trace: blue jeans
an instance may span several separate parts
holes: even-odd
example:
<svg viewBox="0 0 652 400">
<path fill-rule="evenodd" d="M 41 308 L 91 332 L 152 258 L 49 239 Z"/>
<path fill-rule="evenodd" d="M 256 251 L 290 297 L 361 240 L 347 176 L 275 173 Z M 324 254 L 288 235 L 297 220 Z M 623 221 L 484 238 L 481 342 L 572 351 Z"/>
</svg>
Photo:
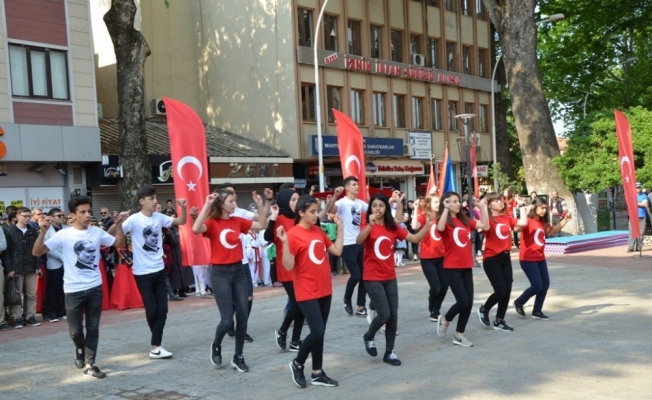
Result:
<svg viewBox="0 0 652 400">
<path fill-rule="evenodd" d="M 84 349 L 85 359 L 85 364 L 91 365 L 95 363 L 97 349 L 99 338 L 99 328 L 103 296 L 102 287 L 101 285 L 94 288 L 77 292 L 65 294 L 65 302 L 67 319 L 69 327 L 69 334 L 76 348 Z M 84 336 L 84 329 L 83 324 L 84 312 L 85 314 L 86 333 Z"/>
<path fill-rule="evenodd" d="M 214 297 L 220 313 L 221 320 L 217 326 L 214 342 L 214 345 L 220 345 L 227 331 L 233 323 L 233 315 L 235 310 L 236 320 L 235 355 L 242 355 L 247 326 L 248 314 L 248 282 L 246 278 L 242 263 L 239 261 L 235 263 L 226 265 L 211 265 L 211 282 L 213 286 Z"/>
<path fill-rule="evenodd" d="M 524 291 L 515 301 L 523 306 L 532 296 L 536 296 L 534 305 L 533 312 L 541 312 L 550 284 L 548 269 L 546 260 L 536 262 L 530 261 L 520 261 L 521 268 L 527 276 L 531 286 Z"/>
<path fill-rule="evenodd" d="M 160 346 L 162 341 L 163 332 L 167 318 L 168 308 L 167 277 L 165 268 L 149 274 L 141 275 L 134 275 L 135 280 L 143 301 L 147 321 L 151 334 L 150 344 L 153 346 Z"/>
<path fill-rule="evenodd" d="M 351 301 L 355 287 L 361 280 L 363 273 L 363 245 L 352 244 L 343 246 L 342 259 L 350 273 L 350 277 L 347 283 L 344 296 L 344 300 L 348 302 Z M 361 283 L 358 287 L 357 302 L 357 306 L 364 307 L 366 298 L 366 291 L 364 285 Z"/>
</svg>

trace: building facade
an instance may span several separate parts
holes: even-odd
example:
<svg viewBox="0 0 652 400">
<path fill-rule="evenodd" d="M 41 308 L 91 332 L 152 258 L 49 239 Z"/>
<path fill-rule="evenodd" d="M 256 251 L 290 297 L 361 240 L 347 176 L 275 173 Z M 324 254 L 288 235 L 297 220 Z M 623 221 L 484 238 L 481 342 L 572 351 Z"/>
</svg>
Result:
<svg viewBox="0 0 652 400">
<path fill-rule="evenodd" d="M 89 9 L 87 0 L 0 0 L 0 213 L 9 205 L 50 208 L 59 207 L 65 209 L 69 196 L 86 195 L 86 179 L 81 163 L 100 160 L 100 138 L 97 117 L 97 104 L 95 94 L 94 58 Z"/>
</svg>

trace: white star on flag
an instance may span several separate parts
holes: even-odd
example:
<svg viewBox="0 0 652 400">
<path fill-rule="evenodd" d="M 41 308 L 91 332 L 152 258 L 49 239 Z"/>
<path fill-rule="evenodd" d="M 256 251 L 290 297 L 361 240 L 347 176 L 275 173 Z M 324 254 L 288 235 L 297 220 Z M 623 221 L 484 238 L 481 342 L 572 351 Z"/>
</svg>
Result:
<svg viewBox="0 0 652 400">
<path fill-rule="evenodd" d="M 195 188 L 196 184 L 191 181 L 188 181 L 190 182 L 186 184 L 188 187 L 189 191 L 195 191 Z"/>
</svg>

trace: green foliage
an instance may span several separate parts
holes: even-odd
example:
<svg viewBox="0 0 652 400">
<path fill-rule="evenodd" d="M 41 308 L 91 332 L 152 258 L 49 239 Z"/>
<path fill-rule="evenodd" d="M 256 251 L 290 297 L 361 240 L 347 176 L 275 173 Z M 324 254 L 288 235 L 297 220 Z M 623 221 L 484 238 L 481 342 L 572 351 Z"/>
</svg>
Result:
<svg viewBox="0 0 652 400">
<path fill-rule="evenodd" d="M 569 138 L 568 145 L 565 152 L 561 157 L 554 160 L 559 169 L 561 175 L 570 190 L 576 192 L 586 191 L 595 193 L 611 186 L 622 184 L 618 159 L 618 149 L 613 110 L 603 110 L 591 114 L 568 134 Z M 634 107 L 625 112 L 631 125 L 637 181 L 642 182 L 644 187 L 652 187 L 652 169 L 645 167 L 645 160 L 652 160 L 652 111 L 639 107 Z"/>
<path fill-rule="evenodd" d="M 510 179 L 508 175 L 502 172 L 500 165 L 500 163 L 496 163 L 491 166 L 489 171 L 489 175 L 493 180 L 498 182 L 498 192 L 501 193 L 504 189 L 509 188 L 511 189 L 513 193 L 521 193 L 525 191 L 525 186 L 523 180 L 518 180 L 514 181 Z M 522 170 L 522 164 L 521 167 Z"/>
</svg>

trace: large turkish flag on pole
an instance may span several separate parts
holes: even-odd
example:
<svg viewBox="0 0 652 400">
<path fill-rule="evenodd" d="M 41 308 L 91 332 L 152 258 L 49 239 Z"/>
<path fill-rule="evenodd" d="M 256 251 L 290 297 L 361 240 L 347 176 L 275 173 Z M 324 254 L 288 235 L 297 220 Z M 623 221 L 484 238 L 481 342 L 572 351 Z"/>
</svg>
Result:
<svg viewBox="0 0 652 400">
<path fill-rule="evenodd" d="M 357 198 L 367 202 L 366 175 L 365 170 L 363 138 L 356 124 L 347 116 L 337 110 L 332 109 L 335 116 L 339 151 L 341 162 L 342 175 L 344 179 L 350 176 L 354 176 L 358 178 L 360 189 Z"/>
<path fill-rule="evenodd" d="M 169 135 L 170 149 L 174 180 L 175 198 L 186 198 L 188 210 L 192 207 L 202 208 L 209 193 L 208 173 L 205 128 L 197 114 L 188 106 L 178 101 L 164 97 Z M 192 231 L 193 220 L 189 217 L 187 223 L 179 227 L 182 255 L 182 262 L 183 266 L 202 265 L 208 265 L 210 258 L 210 248 L 209 241 L 201 235 L 195 235 Z"/>
<path fill-rule="evenodd" d="M 472 177 L 474 180 L 474 196 L 479 199 L 479 185 L 477 173 L 476 147 L 476 133 L 474 132 L 472 133 L 471 148 L 471 155 L 470 153 L 471 161 L 471 167 Z"/>
<path fill-rule="evenodd" d="M 615 117 L 616 131 L 618 142 L 619 157 L 621 173 L 629 218 L 630 221 L 638 221 L 638 202 L 636 188 L 636 179 L 634 165 L 633 150 L 631 128 L 626 116 L 617 110 L 614 111 Z M 631 222 L 631 233 L 633 238 L 640 238 L 640 232 L 638 228 L 638 224 Z"/>
<path fill-rule="evenodd" d="M 426 196 L 430 195 L 435 194 L 437 190 L 437 186 L 436 184 L 434 170 L 433 165 L 431 159 L 430 168 L 430 174 L 426 190 Z"/>
<path fill-rule="evenodd" d="M 437 186 L 437 190 L 436 192 L 439 197 L 443 196 L 445 190 L 445 186 L 447 172 L 448 154 L 448 147 L 446 142 L 444 154 L 442 158 L 441 166 L 441 170 L 439 174 L 439 182 Z"/>
</svg>

